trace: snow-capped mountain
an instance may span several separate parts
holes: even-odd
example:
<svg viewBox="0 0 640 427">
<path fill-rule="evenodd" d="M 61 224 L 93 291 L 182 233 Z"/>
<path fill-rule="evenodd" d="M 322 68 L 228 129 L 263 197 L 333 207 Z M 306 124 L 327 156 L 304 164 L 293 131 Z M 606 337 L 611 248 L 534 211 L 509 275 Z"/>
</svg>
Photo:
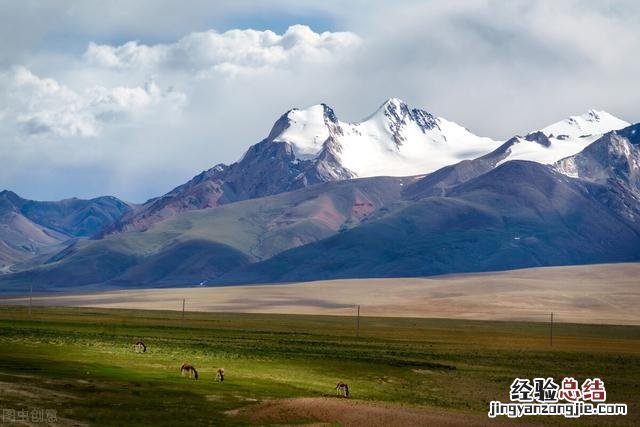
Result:
<svg viewBox="0 0 640 427">
<path fill-rule="evenodd" d="M 504 157 L 499 164 L 512 160 L 527 160 L 545 164 L 552 164 L 561 159 L 578 153 L 607 132 L 620 129 L 630 124 L 604 111 L 591 110 L 579 116 L 573 116 L 550 125 L 538 131 L 523 137 L 518 136 L 509 141 L 509 146 Z"/>
<path fill-rule="evenodd" d="M 147 229 L 149 225 L 183 211 L 215 207 L 220 205 L 294 190 L 325 182 L 376 176 L 407 176 L 427 174 L 461 161 L 482 158 L 482 165 L 474 168 L 474 173 L 480 173 L 510 160 L 527 160 L 550 164 L 580 151 L 604 132 L 628 125 L 608 113 L 592 110 L 581 116 L 572 117 L 525 136 L 512 138 L 505 143 L 475 135 L 464 127 L 420 109 L 412 108 L 398 98 L 390 98 L 371 115 L 359 122 L 340 121 L 331 107 L 321 104 L 304 109 L 295 108 L 288 111 L 276 121 L 267 138 L 250 147 L 239 161 L 230 165 L 218 164 L 161 197 L 149 201 L 136 211 L 127 214 L 105 232 Z"/>
<path fill-rule="evenodd" d="M 615 118 L 608 113 L 598 112 L 599 117 L 608 117 L 609 119 L 600 123 L 598 130 L 607 133 L 603 134 L 579 135 L 582 131 L 577 128 L 573 130 L 572 135 L 561 135 L 545 134 L 550 129 L 558 129 L 563 127 L 559 125 L 568 122 L 578 122 L 575 117 L 550 125 L 542 130 L 530 133 L 524 136 L 515 136 L 506 141 L 498 148 L 487 154 L 471 160 L 467 160 L 446 166 L 418 180 L 406 189 L 406 194 L 411 197 L 441 196 L 447 194 L 451 188 L 484 174 L 509 161 L 516 160 L 523 160 L 556 166 L 556 170 L 572 177 L 577 177 L 576 173 L 569 160 L 561 167 L 557 166 L 563 159 L 571 159 L 585 152 L 607 136 L 611 134 L 616 134 L 633 141 L 636 145 L 638 138 L 634 132 L 637 125 L 631 126 L 615 131 L 607 130 L 607 126 L 619 126 L 626 122 Z M 593 117 L 592 110 L 581 117 Z M 565 131 L 571 130 L 564 127 Z M 605 163 L 610 159 L 604 159 Z"/>
<path fill-rule="evenodd" d="M 304 110 L 293 109 L 287 113 L 288 126 L 273 141 L 291 144 L 297 159 L 313 159 L 329 150 L 340 165 L 358 177 L 385 176 L 404 176 L 428 173 L 446 165 L 485 154 L 498 147 L 500 142 L 477 136 L 458 124 L 433 115 L 421 109 L 411 108 L 398 98 L 390 98 L 373 114 L 361 122 L 353 123 L 339 121 L 331 108 L 325 105 L 317 105 Z"/>
<path fill-rule="evenodd" d="M 582 122 L 575 117 L 503 143 L 476 137 L 464 128 L 392 99 L 361 123 L 341 122 L 327 105 L 291 110 L 279 117 L 266 139 L 250 147 L 239 161 L 230 165 L 217 165 L 171 191 L 140 206 L 119 205 L 116 199 L 46 203 L 24 201 L 11 192 L 0 193 L 0 289 L 23 289 L 27 282 L 45 289 L 102 284 L 113 286 L 170 285 L 192 283 L 247 283 L 355 277 L 394 277 L 499 270 L 546 265 L 636 261 L 640 259 L 640 123 L 601 134 L 583 132 L 603 132 L 624 123 L 601 112 L 587 112 Z M 373 174 L 411 174 L 413 167 L 425 173 L 434 163 L 454 162 L 424 176 L 351 178 Z M 112 235 L 104 239 L 77 239 L 92 234 L 93 225 Z M 457 161 L 467 155 L 500 144 L 497 148 L 477 158 Z M 550 165 L 543 164 L 583 145 L 587 147 Z M 505 161 L 516 153 L 531 161 Z M 109 227 L 119 209 L 128 211 Z M 96 217 L 96 210 L 104 204 L 107 214 Z"/>
<path fill-rule="evenodd" d="M 148 201 L 140 209 L 125 216 L 107 232 L 145 229 L 151 224 L 182 211 L 214 207 L 223 204 L 285 192 L 324 182 L 383 175 L 392 176 L 406 176 L 429 173 L 446 165 L 487 153 L 499 146 L 500 142 L 476 136 L 462 126 L 419 109 L 409 107 L 399 99 L 391 98 L 366 119 L 357 123 L 341 122 L 329 106 L 321 104 L 304 109 L 291 109 L 277 120 L 267 138 L 249 148 L 240 161 L 229 165 L 217 165 L 161 197 Z"/>
<path fill-rule="evenodd" d="M 581 115 L 577 116 L 573 116 L 545 127 L 540 130 L 548 136 L 557 138 L 563 136 L 567 136 L 573 138 L 592 135 L 602 134 L 613 130 L 617 130 L 629 126 L 629 123 L 616 117 L 605 111 L 600 111 L 592 109 Z"/>
</svg>

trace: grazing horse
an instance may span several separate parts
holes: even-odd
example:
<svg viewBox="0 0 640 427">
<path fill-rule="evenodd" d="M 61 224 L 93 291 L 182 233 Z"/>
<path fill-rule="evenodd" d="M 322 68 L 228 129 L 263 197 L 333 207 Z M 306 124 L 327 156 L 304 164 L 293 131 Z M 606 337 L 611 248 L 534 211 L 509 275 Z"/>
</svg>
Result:
<svg viewBox="0 0 640 427">
<path fill-rule="evenodd" d="M 220 368 L 217 370 L 216 379 L 217 381 L 223 382 L 224 380 L 225 372 L 224 368 Z"/>
<path fill-rule="evenodd" d="M 145 344 L 142 340 L 138 340 L 134 345 L 134 351 L 138 353 L 143 352 L 141 353 L 146 353 L 147 348 Z"/>
<path fill-rule="evenodd" d="M 341 381 L 338 381 L 336 385 L 336 394 L 340 395 L 346 398 L 350 397 L 349 396 L 349 385 Z"/>
<path fill-rule="evenodd" d="M 198 373 L 194 366 L 184 363 L 181 365 L 181 375 L 185 375 L 186 374 L 190 376 L 188 377 L 193 377 L 196 381 L 198 378 Z"/>
</svg>

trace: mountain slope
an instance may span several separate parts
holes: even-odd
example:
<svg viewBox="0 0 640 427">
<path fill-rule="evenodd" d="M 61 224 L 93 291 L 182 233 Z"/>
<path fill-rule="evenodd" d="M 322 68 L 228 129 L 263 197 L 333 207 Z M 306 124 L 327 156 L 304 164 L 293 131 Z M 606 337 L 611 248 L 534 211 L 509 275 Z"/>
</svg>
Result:
<svg viewBox="0 0 640 427">
<path fill-rule="evenodd" d="M 531 162 L 512 161 L 504 164 L 451 190 L 447 197 L 427 197 L 416 201 L 404 209 L 322 241 L 287 251 L 271 259 L 225 275 L 218 279 L 218 283 L 243 283 L 309 280 L 356 277 L 419 276 L 459 272 L 502 270 L 521 267 L 635 260 L 640 259 L 640 224 L 626 221 L 593 196 L 602 186 L 568 178 L 549 167 Z"/>
<path fill-rule="evenodd" d="M 125 213 L 131 209 L 127 204 L 113 197 L 102 197 L 90 200 L 70 199 L 54 202 L 46 202 L 27 200 L 10 191 L 1 191 L 0 196 L 0 269 L 7 268 L 12 265 L 42 254 L 50 253 L 60 249 L 58 245 L 70 239 L 89 236 L 101 231 L 104 227 L 113 223 Z"/>
<path fill-rule="evenodd" d="M 285 113 L 276 123 L 266 139 L 251 147 L 237 164 L 216 166 L 163 196 L 135 208 L 108 196 L 88 201 L 32 202 L 9 192 L 0 193 L 0 269 L 6 273 L 0 279 L 0 290 L 16 289 L 32 283 L 39 289 L 93 286 L 124 287 L 295 280 L 341 277 L 409 276 L 561 264 L 625 261 L 639 258 L 640 190 L 639 124 L 602 134 L 581 135 L 586 131 L 599 131 L 625 123 L 602 112 L 590 113 L 502 143 L 473 136 L 466 129 L 392 99 L 361 123 L 341 123 L 326 104 Z M 379 167 L 423 167 L 498 146 L 484 155 L 448 165 L 424 176 L 357 178 Z M 510 159 L 525 147 L 537 147 L 526 154 L 541 163 Z M 580 151 L 550 164 L 542 164 L 592 141 Z M 555 135 L 548 129 L 568 131 L 567 135 Z"/>
<path fill-rule="evenodd" d="M 378 177 L 326 183 L 278 195 L 232 203 L 215 208 L 184 212 L 177 216 L 154 224 L 144 232 L 115 233 L 98 240 L 81 240 L 52 257 L 38 268 L 0 277 L 0 288 L 9 289 L 32 283 L 36 289 L 74 287 L 101 284 L 105 286 L 157 286 L 195 284 L 214 278 L 232 269 L 244 268 L 247 264 L 269 258 L 287 249 L 324 239 L 365 222 L 379 214 L 383 214 L 402 205 L 401 196 L 402 189 L 412 178 Z"/>
<path fill-rule="evenodd" d="M 17 263 L 23 262 L 44 252 L 67 239 L 68 237 L 55 231 L 34 223 L 22 215 L 18 212 L 11 210 L 4 210 L 0 201 L 0 234 L 0 273 L 8 271 L 9 267 Z"/>
<path fill-rule="evenodd" d="M 152 224 L 185 211 L 209 208 L 238 201 L 281 193 L 321 183 L 362 177 L 383 176 L 406 176 L 426 173 L 451 163 L 485 154 L 500 144 L 488 138 L 477 137 L 463 127 L 419 109 L 411 109 L 403 101 L 393 98 L 386 102 L 373 114 L 363 122 L 351 123 L 339 121 L 331 107 L 321 104 L 304 110 L 292 109 L 278 119 L 267 138 L 251 147 L 238 162 L 228 165 L 217 165 L 161 197 L 148 201 L 140 209 L 125 216 L 106 232 L 118 232 L 147 229 Z"/>
<path fill-rule="evenodd" d="M 506 155 L 501 161 L 502 163 L 511 160 L 525 160 L 534 161 L 545 164 L 552 164 L 561 159 L 575 154 L 581 151 L 604 134 L 608 132 L 629 126 L 629 124 L 605 111 L 590 110 L 580 116 L 572 116 L 566 119 L 548 126 L 537 132 L 532 133 L 523 138 L 517 137 L 509 143 Z"/>
<path fill-rule="evenodd" d="M 629 124 L 605 112 L 592 110 L 581 116 L 574 116 L 523 137 L 515 137 L 504 143 L 474 135 L 464 127 L 420 109 L 410 107 L 400 99 L 390 98 L 366 119 L 355 123 L 340 121 L 333 110 L 323 103 L 303 110 L 293 108 L 277 120 L 267 138 L 249 148 L 239 161 L 230 165 L 217 165 L 159 198 L 150 200 L 140 208 L 125 215 L 105 232 L 109 233 L 148 229 L 154 223 L 186 211 L 210 208 L 238 201 L 277 194 L 325 182 L 372 176 L 405 176 L 427 174 L 449 165 L 486 155 L 482 171 L 509 160 L 530 160 L 549 164 L 580 151 L 604 132 Z"/>
<path fill-rule="evenodd" d="M 628 126 L 626 129 L 630 129 L 629 124 L 605 112 L 592 110 L 580 116 L 574 116 L 546 127 L 542 130 L 533 132 L 523 136 L 516 136 L 508 140 L 490 153 L 471 160 L 467 160 L 446 166 L 426 176 L 406 189 L 406 195 L 415 199 L 431 195 L 445 195 L 447 190 L 457 185 L 479 176 L 510 160 L 522 160 L 533 161 L 544 164 L 552 164 L 580 152 L 602 137 L 604 132 L 610 132 L 622 126 Z M 552 134 L 559 131 L 569 132 L 564 134 Z M 601 133 L 581 134 L 588 131 Z M 617 130 L 618 133 L 631 131 Z"/>
<path fill-rule="evenodd" d="M 618 180 L 625 186 L 636 194 L 640 194 L 640 124 L 636 124 L 615 132 L 610 132 L 577 154 L 558 161 L 555 166 L 557 170 L 569 176 L 603 184 Z"/>
<path fill-rule="evenodd" d="M 573 116 L 550 125 L 541 130 L 545 135 L 558 137 L 562 136 L 573 137 L 573 138 L 583 136 L 602 134 L 612 130 L 617 130 L 629 126 L 629 123 L 616 117 L 605 111 L 600 111 L 592 109 L 581 115 Z"/>
<path fill-rule="evenodd" d="M 554 165 L 555 169 L 564 174 L 586 182 L 599 184 L 600 191 L 596 194 L 598 199 L 611 210 L 617 212 L 624 220 L 633 225 L 640 224 L 640 124 L 636 124 L 620 130 L 608 133 L 576 155 L 560 160 Z"/>
</svg>

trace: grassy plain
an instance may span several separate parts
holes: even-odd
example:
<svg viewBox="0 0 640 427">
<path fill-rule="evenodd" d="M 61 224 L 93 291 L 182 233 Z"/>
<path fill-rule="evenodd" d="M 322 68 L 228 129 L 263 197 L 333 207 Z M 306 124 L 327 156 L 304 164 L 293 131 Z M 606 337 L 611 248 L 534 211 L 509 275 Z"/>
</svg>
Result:
<svg viewBox="0 0 640 427">
<path fill-rule="evenodd" d="M 360 336 L 356 338 L 354 317 L 187 312 L 184 320 L 179 312 L 105 309 L 35 307 L 30 318 L 25 307 L 0 307 L 0 407 L 20 409 L 46 408 L 56 410 L 59 424 L 122 425 L 198 425 L 289 424 L 319 422 L 353 425 L 389 424 L 383 414 L 390 413 L 398 424 L 497 425 L 509 422 L 505 419 L 493 421 L 485 417 L 491 400 L 508 401 L 509 386 L 515 377 L 553 376 L 558 382 L 563 376 L 603 378 L 610 402 L 628 403 L 629 416 L 586 418 L 578 420 L 529 418 L 523 422 L 562 425 L 640 425 L 640 326 L 556 324 L 551 348 L 547 323 L 536 323 L 434 319 L 362 317 L 360 321 Z M 200 370 L 201 380 L 195 381 L 179 376 L 179 365 L 187 361 Z M 353 396 L 349 400 L 333 397 L 333 387 L 338 379 L 348 382 Z M 144 339 L 150 349 L 144 354 L 133 353 L 132 343 L 138 338 Z M 214 382 L 215 370 L 223 366 L 228 374 L 225 383 Z M 324 413 L 317 408 L 326 405 Z"/>
</svg>

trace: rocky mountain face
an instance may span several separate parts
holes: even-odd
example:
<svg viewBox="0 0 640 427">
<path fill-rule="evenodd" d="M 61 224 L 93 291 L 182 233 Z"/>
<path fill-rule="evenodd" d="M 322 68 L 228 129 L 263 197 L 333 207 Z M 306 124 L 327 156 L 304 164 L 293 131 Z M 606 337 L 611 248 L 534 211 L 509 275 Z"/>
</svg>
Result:
<svg viewBox="0 0 640 427">
<path fill-rule="evenodd" d="M 598 185 L 594 187 L 594 192 L 601 202 L 620 215 L 631 224 L 640 224 L 640 123 L 620 130 L 608 133 L 577 154 L 558 161 L 554 166 L 556 170 L 566 175 L 580 180 Z"/>
<path fill-rule="evenodd" d="M 619 131 L 609 132 L 579 153 L 561 160 L 555 164 L 555 168 L 566 175 L 596 183 L 612 185 L 618 183 L 636 194 L 640 194 L 640 125 L 634 125 Z"/>
<path fill-rule="evenodd" d="M 330 136 L 324 141 L 320 150 L 314 158 L 305 158 L 296 154 L 293 143 L 277 139 L 291 126 L 295 112 L 294 109 L 278 119 L 266 139 L 250 147 L 239 161 L 230 165 L 220 164 L 196 176 L 188 182 L 160 197 L 147 202 L 139 209 L 127 215 L 107 230 L 107 233 L 146 229 L 153 223 L 181 212 L 214 207 L 238 201 L 282 193 L 324 182 L 343 180 L 357 177 L 354 173 L 341 166 L 334 153 L 337 149 L 335 140 Z M 323 106 L 323 119 L 327 127 L 334 126 L 335 116 L 329 107 Z"/>
</svg>

